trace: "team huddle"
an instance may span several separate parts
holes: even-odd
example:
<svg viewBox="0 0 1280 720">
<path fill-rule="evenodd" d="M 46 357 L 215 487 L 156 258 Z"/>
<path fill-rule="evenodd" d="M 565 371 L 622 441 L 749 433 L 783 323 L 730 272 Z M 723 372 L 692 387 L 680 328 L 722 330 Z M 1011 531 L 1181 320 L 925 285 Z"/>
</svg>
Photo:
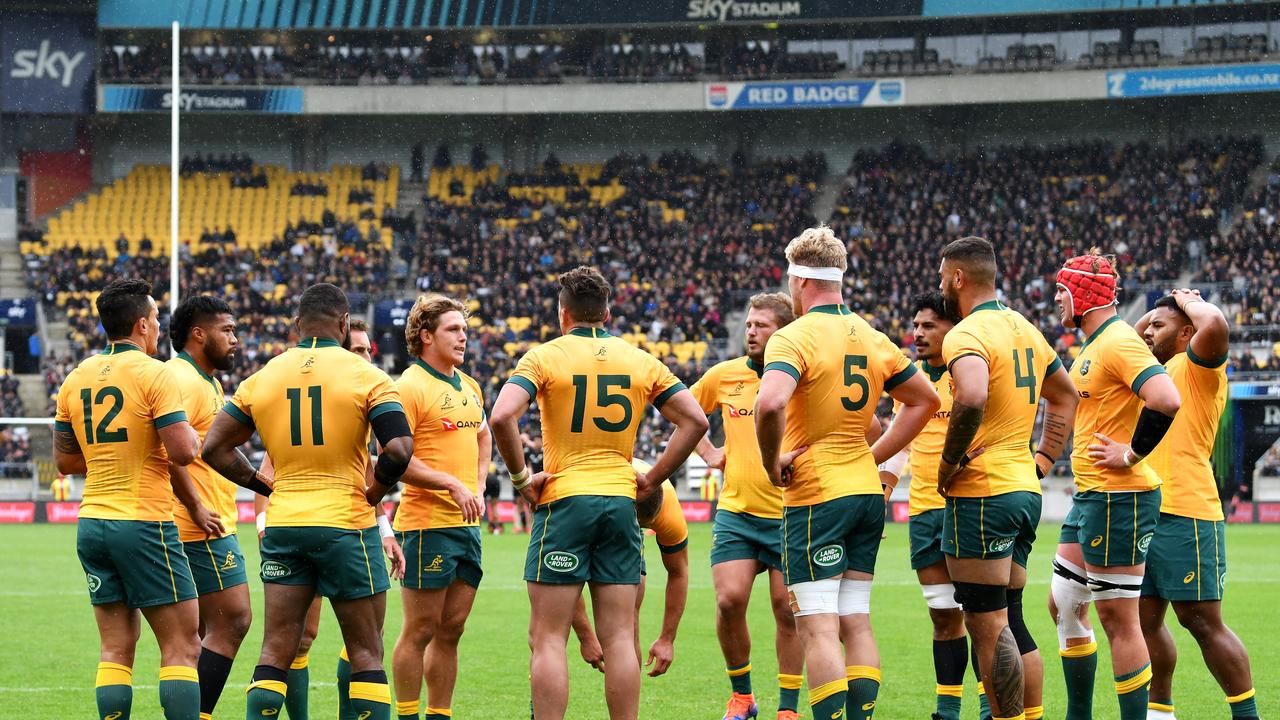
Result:
<svg viewBox="0 0 1280 720">
<path fill-rule="evenodd" d="M 569 689 L 566 641 L 576 632 L 584 660 L 602 670 L 610 718 L 638 718 L 642 667 L 659 676 L 670 667 L 688 588 L 688 530 L 670 479 L 694 451 L 725 476 L 710 547 L 718 636 L 732 692 L 722 720 L 757 718 L 746 607 L 756 576 L 766 574 L 775 622 L 780 720 L 800 718 L 799 691 L 807 679 L 811 717 L 869 720 L 876 711 L 882 664 L 870 621 L 871 593 L 889 495 L 909 468 L 910 557 L 932 621 L 937 720 L 959 720 L 969 663 L 978 676 L 980 718 L 1042 718 L 1044 663 L 1024 620 L 1023 595 L 1041 511 L 1041 484 L 1070 441 L 1076 492 L 1053 559 L 1049 609 L 1057 625 L 1068 720 L 1091 718 L 1098 647 L 1087 609 L 1093 604 L 1109 642 L 1121 720 L 1173 719 L 1172 678 L 1177 653 L 1164 621 L 1168 605 L 1197 641 L 1236 718 L 1258 718 L 1247 653 L 1221 617 L 1225 563 L 1224 522 L 1209 459 L 1226 396 L 1227 323 L 1220 311 L 1191 290 L 1174 291 L 1132 327 L 1116 314 L 1118 274 L 1097 252 L 1069 259 L 1057 274 L 1060 320 L 1087 338 L 1068 372 L 1039 329 L 997 298 L 995 249 L 984 239 L 954 240 L 941 250 L 940 290 L 914 299 L 915 361 L 843 303 L 846 248 L 827 227 L 808 229 L 786 247 L 789 292 L 753 296 L 745 322 L 746 355 L 714 365 L 689 389 L 658 359 L 607 332 L 611 286 L 597 270 L 583 266 L 559 276 L 559 337 L 525 352 L 487 414 L 480 384 L 464 373 L 468 326 L 464 305 L 441 295 L 419 297 L 405 323 L 412 365 L 395 381 L 369 362 L 369 338 L 337 286 L 317 283 L 301 294 L 295 323 L 300 342 L 243 381 L 228 400 L 215 374 L 231 368 L 237 348 L 235 310 L 218 297 L 188 297 L 170 318 L 171 361 L 154 360 L 161 328 L 149 283 L 114 281 L 96 299 L 107 350 L 80 363 L 58 391 L 54 457 L 59 471 L 86 476 L 76 541 L 102 643 L 96 683 L 98 718 L 126 720 L 132 708 L 134 652 L 144 617 L 161 646 L 160 702 L 167 720 L 211 719 L 250 623 L 248 579 L 235 528 L 237 487 L 256 492 L 264 596 L 263 643 L 246 697 L 246 718 L 307 717 L 308 653 L 327 597 L 345 642 L 338 664 L 339 719 L 451 718 L 461 636 L 482 580 L 481 497 L 495 448 L 516 491 L 535 509 L 523 576 L 528 587 L 531 711 L 537 720 L 565 718 Z M 637 630 L 645 577 L 642 527 L 654 531 L 666 574 L 662 632 L 644 655 Z M 650 405 L 675 427 L 652 465 L 632 459 L 637 431 Z M 390 577 L 400 581 L 404 621 L 392 653 L 392 682 L 384 671 L 383 628 Z M 534 400 L 539 408 L 544 459 L 539 472 L 528 463 L 519 423 Z M 393 520 L 383 514 L 383 497 L 400 482 L 405 487 Z M 256 433 L 267 455 L 258 468 L 240 450 Z M 723 417 L 724 447 L 708 440 L 708 416 Z M 893 420 L 882 425 L 875 411 L 885 393 L 894 400 Z"/>
</svg>

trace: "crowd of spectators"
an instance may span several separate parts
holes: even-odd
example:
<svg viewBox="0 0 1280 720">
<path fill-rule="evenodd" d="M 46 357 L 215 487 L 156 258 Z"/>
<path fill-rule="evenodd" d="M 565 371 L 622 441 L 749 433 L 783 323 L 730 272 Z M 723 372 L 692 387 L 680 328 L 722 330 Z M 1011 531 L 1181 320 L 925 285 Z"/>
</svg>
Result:
<svg viewBox="0 0 1280 720">
<path fill-rule="evenodd" d="M 286 46 L 183 46 L 179 59 L 183 82 L 199 85 L 252 85 L 303 82 L 366 85 L 419 85 L 434 81 L 459 84 L 524 83 L 556 83 L 567 77 L 655 82 L 693 80 L 711 74 L 733 79 L 759 79 L 784 76 L 826 77 L 846 68 L 832 52 L 790 52 L 785 42 L 732 42 L 707 53 L 685 43 L 600 43 L 577 41 L 561 44 L 501 47 L 453 42 L 429 42 L 416 46 L 358 46 L 315 43 Z M 155 84 L 167 82 L 171 56 L 164 44 L 152 43 L 139 46 L 104 46 L 99 73 L 104 82 Z"/>
<path fill-rule="evenodd" d="M 29 478 L 32 474 L 30 463 L 32 459 L 29 428 L 22 426 L 5 426 L 0 429 L 0 474 L 6 478 Z"/>
<path fill-rule="evenodd" d="M 853 158 L 832 225 L 849 247 L 852 270 L 846 295 L 851 306 L 876 318 L 894 338 L 903 338 L 910 330 L 907 308 L 911 294 L 930 284 L 936 275 L 937 250 L 949 239 L 973 233 L 990 239 L 1001 252 L 1001 293 L 1028 316 L 1066 353 L 1075 337 L 1060 327 L 1053 301 L 1053 275 L 1064 258 L 1096 248 L 1116 255 L 1125 287 L 1176 279 L 1187 264 L 1190 242 L 1211 243 L 1220 223 L 1243 197 L 1250 173 L 1262 159 L 1262 145 L 1257 137 L 1186 141 L 1164 146 L 1141 144 L 1115 145 L 1100 141 L 1050 147 L 1002 147 L 934 157 L 915 145 L 893 144 L 882 150 L 858 152 Z M 875 271 L 890 266 L 894 273 Z"/>
</svg>

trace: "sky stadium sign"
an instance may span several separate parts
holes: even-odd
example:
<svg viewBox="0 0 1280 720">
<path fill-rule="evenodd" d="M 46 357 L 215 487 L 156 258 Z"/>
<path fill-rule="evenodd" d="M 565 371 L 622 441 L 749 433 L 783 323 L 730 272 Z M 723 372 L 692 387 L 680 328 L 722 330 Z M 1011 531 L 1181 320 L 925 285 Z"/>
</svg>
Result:
<svg viewBox="0 0 1280 720">
<path fill-rule="evenodd" d="M 730 20 L 779 19 L 800 17 L 802 13 L 801 3 L 797 1 L 775 2 L 742 2 L 735 0 L 690 0 L 686 18 L 692 20 L 716 20 L 722 22 Z"/>
<path fill-rule="evenodd" d="M 740 110 L 806 108 L 848 108 L 903 105 L 904 99 L 904 82 L 899 79 L 883 79 L 879 80 L 713 83 L 706 85 L 705 96 L 706 110 Z"/>
<path fill-rule="evenodd" d="M 194 88 L 181 90 L 178 99 L 179 110 L 183 112 L 223 112 L 297 114 L 303 112 L 303 92 L 301 88 L 283 87 L 279 88 Z M 167 87 L 107 86 L 101 88 L 101 110 L 105 112 L 162 112 L 170 110 L 174 102 L 173 94 Z"/>
</svg>

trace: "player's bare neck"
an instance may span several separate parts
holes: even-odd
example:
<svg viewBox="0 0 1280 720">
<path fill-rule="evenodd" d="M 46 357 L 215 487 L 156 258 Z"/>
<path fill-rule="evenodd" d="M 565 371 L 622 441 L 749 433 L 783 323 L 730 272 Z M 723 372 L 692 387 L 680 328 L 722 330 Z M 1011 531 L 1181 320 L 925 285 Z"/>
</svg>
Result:
<svg viewBox="0 0 1280 720">
<path fill-rule="evenodd" d="M 960 290 L 959 304 L 961 309 L 961 316 L 966 317 L 971 314 L 977 308 L 987 303 L 997 301 L 998 298 L 994 288 L 980 288 L 966 293 L 964 288 Z"/>
<path fill-rule="evenodd" d="M 201 371 L 208 375 L 212 376 L 215 369 L 208 359 L 203 349 L 203 346 L 195 343 L 189 343 L 183 351 Z"/>
<path fill-rule="evenodd" d="M 443 377 L 453 377 L 456 367 L 452 363 L 442 359 L 432 352 L 424 352 L 420 359 Z"/>
<path fill-rule="evenodd" d="M 1080 329 L 1086 337 L 1090 337 L 1108 320 L 1118 314 L 1114 306 L 1106 307 L 1085 314 L 1081 320 Z"/>
<path fill-rule="evenodd" d="M 828 291 L 824 290 L 804 297 L 803 302 L 803 307 L 806 314 L 815 307 L 819 307 L 829 305 L 843 305 L 843 298 L 839 290 L 832 290 Z"/>
</svg>

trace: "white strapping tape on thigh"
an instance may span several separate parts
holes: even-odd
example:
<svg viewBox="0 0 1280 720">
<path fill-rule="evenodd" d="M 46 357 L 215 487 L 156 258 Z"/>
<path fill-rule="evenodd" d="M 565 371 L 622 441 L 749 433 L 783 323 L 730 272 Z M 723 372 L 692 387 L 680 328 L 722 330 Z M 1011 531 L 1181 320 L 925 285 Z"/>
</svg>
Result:
<svg viewBox="0 0 1280 720">
<path fill-rule="evenodd" d="M 793 614 L 797 617 L 824 614 L 837 614 L 842 580 L 838 577 L 799 583 L 788 586 Z"/>
<path fill-rule="evenodd" d="M 1143 577 L 1139 575 L 1135 575 L 1111 573 L 1089 573 L 1088 577 L 1094 600 L 1105 600 L 1139 598 Z"/>
<path fill-rule="evenodd" d="M 842 616 L 854 614 L 870 614 L 872 580 L 860 580 L 842 579 L 840 583 L 838 606 L 838 614 Z"/>
<path fill-rule="evenodd" d="M 960 609 L 962 605 L 954 600 L 955 588 L 951 582 L 940 584 L 922 585 L 922 591 L 928 607 L 935 610 Z"/>
</svg>

